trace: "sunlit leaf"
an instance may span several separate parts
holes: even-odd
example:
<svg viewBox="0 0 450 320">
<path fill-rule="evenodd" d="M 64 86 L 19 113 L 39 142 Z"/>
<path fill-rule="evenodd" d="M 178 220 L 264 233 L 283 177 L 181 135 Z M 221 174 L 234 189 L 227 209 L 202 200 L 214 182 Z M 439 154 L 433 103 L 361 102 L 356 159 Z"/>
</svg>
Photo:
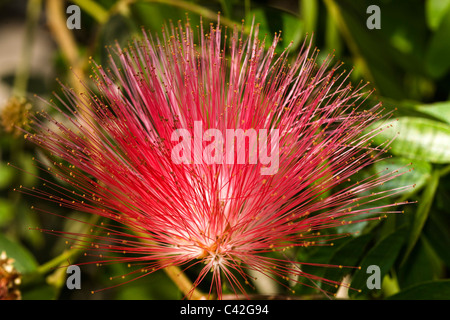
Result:
<svg viewBox="0 0 450 320">
<path fill-rule="evenodd" d="M 425 12 L 427 20 L 427 23 L 430 29 L 435 30 L 438 28 L 442 20 L 447 12 L 450 8 L 450 0 L 426 0 L 425 5 Z"/>
<path fill-rule="evenodd" d="M 313 32 L 317 32 L 316 27 L 318 16 L 318 7 L 319 5 L 317 0 L 300 0 L 300 14 L 305 25 L 305 31 L 309 33 Z"/>
<path fill-rule="evenodd" d="M 416 110 L 434 117 L 450 124 L 450 101 L 446 101 L 444 102 L 438 102 L 430 104 L 420 105 L 416 107 Z"/>
<path fill-rule="evenodd" d="M 396 155 L 402 156 L 407 158 L 426 161 L 434 163 L 450 163 L 450 126 L 446 124 L 428 119 L 415 117 L 403 117 L 396 120 L 392 120 L 388 121 L 380 127 L 381 132 L 374 138 L 375 143 L 380 144 L 395 137 L 395 139 L 392 143 L 390 152 Z"/>
<path fill-rule="evenodd" d="M 414 160 L 398 157 L 393 157 L 380 162 L 375 163 L 372 169 L 373 173 L 381 172 L 386 169 L 390 172 L 396 171 L 405 173 L 385 183 L 377 188 L 381 191 L 390 190 L 400 187 L 407 186 L 411 186 L 415 185 L 416 188 L 421 188 L 427 181 L 431 175 L 432 167 L 430 163 L 420 160 Z M 411 192 L 411 189 L 405 189 L 400 192 L 405 193 Z"/>
</svg>

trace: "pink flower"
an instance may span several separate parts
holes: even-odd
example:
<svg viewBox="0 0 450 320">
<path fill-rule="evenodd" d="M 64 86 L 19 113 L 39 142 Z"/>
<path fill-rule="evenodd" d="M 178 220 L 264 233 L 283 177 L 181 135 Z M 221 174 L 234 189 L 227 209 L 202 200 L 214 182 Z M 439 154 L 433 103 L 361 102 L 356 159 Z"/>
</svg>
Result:
<svg viewBox="0 0 450 320">
<path fill-rule="evenodd" d="M 145 33 L 142 41 L 136 41 L 126 49 L 117 48 L 111 59 L 110 70 L 93 63 L 95 90 L 81 96 L 65 88 L 66 99 L 60 99 L 66 111 L 59 110 L 66 118 L 60 122 L 47 115 L 35 124 L 39 133 L 26 135 L 58 158 L 48 170 L 65 183 L 60 185 L 46 183 L 53 192 L 37 191 L 41 197 L 48 197 L 64 206 L 109 219 L 115 223 L 98 225 L 99 234 L 86 234 L 76 245 L 98 257 L 93 263 L 121 262 L 139 266 L 133 274 L 138 278 L 169 266 L 202 267 L 191 290 L 207 279 L 211 282 L 209 293 L 222 297 L 223 280 L 237 293 L 245 293 L 251 279 L 247 270 L 255 270 L 284 283 L 280 278 L 311 285 L 308 279 L 333 285 L 340 284 L 303 272 L 300 266 L 309 262 L 292 260 L 282 253 L 289 248 L 331 244 L 334 240 L 348 235 L 326 231 L 344 224 L 376 219 L 386 213 L 382 206 L 366 206 L 376 200 L 399 191 L 370 193 L 374 188 L 399 174 L 387 172 L 358 181 L 352 176 L 381 158 L 388 148 L 370 146 L 370 140 L 380 131 L 367 128 L 382 117 L 380 104 L 363 109 L 367 96 L 364 85 L 354 89 L 347 82 L 349 74 L 338 70 L 341 65 L 331 66 L 331 55 L 317 67 L 317 52 L 306 41 L 298 56 L 291 61 L 287 50 L 277 55 L 275 50 L 279 38 L 278 34 L 267 52 L 255 26 L 247 39 L 236 27 L 228 38 L 219 25 L 211 27 L 206 36 L 202 25 L 194 28 L 187 24 L 165 28 L 161 38 L 153 38 Z M 76 240 L 77 234 L 46 230 Z M 125 253 L 121 257 L 110 253 Z M 274 258 L 273 251 L 281 253 Z"/>
</svg>

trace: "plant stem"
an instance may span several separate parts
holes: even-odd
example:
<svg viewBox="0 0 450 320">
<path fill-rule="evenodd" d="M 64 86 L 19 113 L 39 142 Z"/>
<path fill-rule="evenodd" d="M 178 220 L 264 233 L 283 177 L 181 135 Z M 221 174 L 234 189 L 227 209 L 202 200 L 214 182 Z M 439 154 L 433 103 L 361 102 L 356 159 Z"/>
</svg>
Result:
<svg viewBox="0 0 450 320">
<path fill-rule="evenodd" d="M 450 173 L 450 165 L 447 166 L 439 170 L 439 173 L 440 177 L 443 177 L 449 173 Z"/>
<path fill-rule="evenodd" d="M 206 295 L 201 292 L 196 288 L 194 288 L 193 284 L 188 278 L 178 267 L 174 266 L 170 266 L 163 269 L 168 276 L 173 281 L 183 294 L 193 300 L 203 300 L 207 299 Z"/>
<path fill-rule="evenodd" d="M 27 7 L 27 14 L 25 30 L 25 36 L 22 48 L 20 61 L 16 71 L 13 90 L 13 96 L 23 97 L 26 95 L 29 76 L 32 48 L 34 41 L 34 37 L 37 24 L 41 11 L 42 0 L 29 0 Z"/>
<path fill-rule="evenodd" d="M 64 12 L 63 1 L 59 0 L 47 0 L 47 16 L 50 29 L 53 35 L 68 63 L 71 67 L 73 72 L 69 74 L 71 84 L 77 94 L 85 91 L 79 79 L 84 79 L 84 73 L 81 59 L 79 57 L 77 45 L 72 33 L 69 30 L 66 25 L 66 19 Z"/>
<path fill-rule="evenodd" d="M 90 14 L 95 20 L 101 24 L 104 24 L 109 18 L 109 14 L 107 10 L 106 10 L 100 5 L 94 1 L 90 0 L 72 0 L 73 3 L 77 5 L 83 10 Z"/>
<path fill-rule="evenodd" d="M 39 275 L 43 275 L 51 271 L 59 266 L 64 263 L 71 260 L 69 259 L 75 259 L 81 254 L 82 250 L 78 248 L 72 248 L 65 251 L 56 257 L 49 261 L 39 266 L 35 272 L 35 273 Z M 96 225 L 101 216 L 93 215 L 90 220 L 86 223 L 86 227 L 85 232 L 81 232 L 80 234 L 87 233 L 87 230 L 89 230 L 95 225 Z M 81 239 L 81 236 L 77 237 Z"/>
<path fill-rule="evenodd" d="M 167 275 L 174 283 L 183 294 L 185 296 L 193 300 L 203 300 L 207 299 L 207 296 L 195 287 L 188 277 L 182 272 L 178 266 L 169 266 L 162 269 Z M 147 240 L 148 236 L 141 232 L 135 232 L 136 235 L 140 237 L 137 238 L 144 243 L 148 242 L 150 240 Z"/>
<path fill-rule="evenodd" d="M 374 78 L 370 69 L 362 55 L 358 47 L 358 45 L 354 39 L 351 32 L 348 27 L 343 17 L 339 7 L 335 0 L 324 0 L 325 5 L 329 13 L 333 18 L 337 25 L 341 33 L 343 38 L 347 44 L 354 57 L 356 63 L 360 65 L 367 79 L 374 83 Z"/>
<path fill-rule="evenodd" d="M 143 2 L 164 4 L 183 9 L 193 12 L 199 15 L 204 18 L 211 20 L 217 20 L 218 12 L 215 12 L 193 2 L 188 2 L 181 0 L 143 0 Z M 225 17 L 224 18 L 221 14 L 220 19 L 221 24 L 225 25 L 229 27 L 233 27 L 242 23 L 240 22 L 236 22 L 229 18 Z M 120 2 L 130 5 L 138 0 L 123 0 Z M 250 27 L 245 27 L 245 32 L 249 32 Z"/>
</svg>

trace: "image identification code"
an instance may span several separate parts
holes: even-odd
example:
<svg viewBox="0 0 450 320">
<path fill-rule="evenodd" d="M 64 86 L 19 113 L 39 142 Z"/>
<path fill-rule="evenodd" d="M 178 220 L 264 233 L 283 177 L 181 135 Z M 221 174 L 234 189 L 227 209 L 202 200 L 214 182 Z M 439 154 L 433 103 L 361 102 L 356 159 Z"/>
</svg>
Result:
<svg viewBox="0 0 450 320">
<path fill-rule="evenodd" d="M 257 305 L 250 304 L 246 305 L 242 304 L 238 304 L 234 305 L 228 304 L 223 308 L 216 308 L 213 306 L 195 306 L 188 304 L 185 306 L 181 307 L 180 314 L 185 315 L 205 315 L 211 317 L 214 312 L 227 314 L 230 315 L 254 315 L 263 314 L 267 315 L 269 312 L 267 305 Z"/>
</svg>

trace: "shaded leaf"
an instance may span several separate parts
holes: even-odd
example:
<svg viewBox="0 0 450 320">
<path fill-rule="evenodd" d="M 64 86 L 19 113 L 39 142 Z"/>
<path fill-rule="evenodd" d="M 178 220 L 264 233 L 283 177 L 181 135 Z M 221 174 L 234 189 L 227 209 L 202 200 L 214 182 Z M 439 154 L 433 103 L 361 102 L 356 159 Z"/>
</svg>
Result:
<svg viewBox="0 0 450 320">
<path fill-rule="evenodd" d="M 8 199 L 0 198 L 0 226 L 4 226 L 8 224 L 14 217 L 14 206 L 12 202 Z"/>
<path fill-rule="evenodd" d="M 167 300 L 174 300 L 182 298 L 180 291 L 172 281 L 167 277 L 163 271 L 160 271 L 150 275 L 139 281 L 135 281 L 129 285 L 123 286 L 122 290 L 118 291 L 115 298 L 119 300 L 156 300 L 160 299 Z"/>
<path fill-rule="evenodd" d="M 399 269 L 398 276 L 399 282 L 401 287 L 407 287 L 414 284 L 426 281 L 437 280 L 442 276 L 442 263 L 424 236 L 421 236 L 417 244 L 414 248 L 405 264 Z"/>
<path fill-rule="evenodd" d="M 418 0 L 404 1 L 389 1 L 379 5 L 381 10 L 381 29 L 368 30 L 366 23 L 368 16 L 366 12 L 368 6 L 374 3 L 367 1 L 359 1 L 343 0 L 339 1 L 325 0 L 327 8 L 337 22 L 342 36 L 353 56 L 352 64 L 361 69 L 365 80 L 372 81 L 379 92 L 383 95 L 396 99 L 403 99 L 411 93 L 403 88 L 404 76 L 404 71 L 410 71 L 416 74 L 422 65 L 426 33 L 424 32 L 425 20 L 423 16 L 423 10 Z M 408 11 L 408 15 L 397 14 Z M 409 23 L 413 20 L 414 24 Z"/>
<path fill-rule="evenodd" d="M 304 35 L 304 25 L 303 21 L 290 14 L 284 13 L 281 16 L 283 25 L 282 36 L 282 41 L 283 47 L 286 47 L 292 43 L 290 50 L 294 50 L 299 47 L 302 42 Z"/>
<path fill-rule="evenodd" d="M 14 265 L 17 270 L 21 273 L 27 273 L 35 270 L 37 266 L 37 262 L 30 252 L 21 245 L 17 243 L 12 241 L 2 234 L 0 234 L 0 252 L 5 251 L 8 257 L 15 259 Z"/>
<path fill-rule="evenodd" d="M 35 163 L 32 159 L 34 158 L 29 154 L 27 153 L 23 153 L 19 155 L 19 164 L 22 169 L 26 171 L 26 174 L 21 175 L 21 183 L 25 186 L 32 186 L 36 183 L 37 177 L 39 174 L 38 169 Z"/>
<path fill-rule="evenodd" d="M 328 263 L 334 265 L 341 265 L 345 266 L 356 267 L 360 261 L 370 241 L 373 237 L 373 234 L 369 233 L 352 239 L 348 240 L 343 244 L 337 248 Z M 328 268 L 325 273 L 324 278 L 335 281 L 342 281 L 345 275 L 349 273 L 354 270 L 346 268 Z M 338 289 L 337 289 L 332 292 L 334 292 Z"/>
<path fill-rule="evenodd" d="M 6 188 L 10 186 L 14 178 L 15 172 L 15 170 L 11 167 L 6 164 L 7 163 L 0 162 L 0 189 Z"/>
<path fill-rule="evenodd" d="M 418 284 L 410 287 L 394 295 L 387 298 L 389 300 L 450 300 L 450 280 L 438 280 L 436 281 L 431 281 L 423 283 Z"/>
<path fill-rule="evenodd" d="M 58 294 L 58 290 L 55 287 L 45 283 L 41 284 L 41 285 L 30 288 L 25 288 L 27 289 L 22 291 L 22 299 L 25 300 L 52 300 L 56 299 Z"/>
<path fill-rule="evenodd" d="M 450 32 L 450 10 L 447 10 L 441 22 L 439 27 L 433 35 L 429 44 L 425 59 L 425 64 L 428 74 L 435 78 L 440 78 L 449 71 L 450 65 L 450 59 L 447 58 L 450 56 L 450 43 L 448 40 L 448 36 Z"/>
<path fill-rule="evenodd" d="M 406 229 L 402 228 L 384 237 L 366 254 L 361 262 L 361 269 L 355 272 L 351 283 L 351 287 L 362 291 L 360 292 L 350 292 L 350 296 L 356 296 L 370 291 L 366 284 L 368 277 L 367 270 L 369 266 L 374 265 L 380 267 L 380 281 L 388 273 L 396 260 L 405 241 L 405 233 Z"/>
<path fill-rule="evenodd" d="M 436 210 L 427 220 L 426 226 L 424 228 L 424 232 L 430 244 L 434 250 L 439 256 L 442 261 L 448 266 L 450 266 L 450 234 L 448 231 L 450 228 L 450 217 L 445 211 L 440 214 L 436 214 Z"/>
<path fill-rule="evenodd" d="M 296 50 L 302 42 L 304 35 L 304 22 L 292 14 L 272 8 L 269 9 L 264 7 L 255 7 L 246 14 L 245 21 L 250 22 L 254 20 L 259 26 L 259 38 L 261 39 L 265 38 L 265 48 L 271 47 L 275 32 L 276 33 L 282 32 L 281 42 L 276 49 L 279 52 L 283 51 L 287 46 L 291 45 L 290 50 Z"/>
<path fill-rule="evenodd" d="M 419 205 L 415 214 L 412 227 L 411 227 L 408 244 L 402 263 L 404 263 L 418 240 L 429 214 L 439 182 L 439 171 L 436 170 L 432 175 L 423 193 L 419 202 Z"/>
</svg>

